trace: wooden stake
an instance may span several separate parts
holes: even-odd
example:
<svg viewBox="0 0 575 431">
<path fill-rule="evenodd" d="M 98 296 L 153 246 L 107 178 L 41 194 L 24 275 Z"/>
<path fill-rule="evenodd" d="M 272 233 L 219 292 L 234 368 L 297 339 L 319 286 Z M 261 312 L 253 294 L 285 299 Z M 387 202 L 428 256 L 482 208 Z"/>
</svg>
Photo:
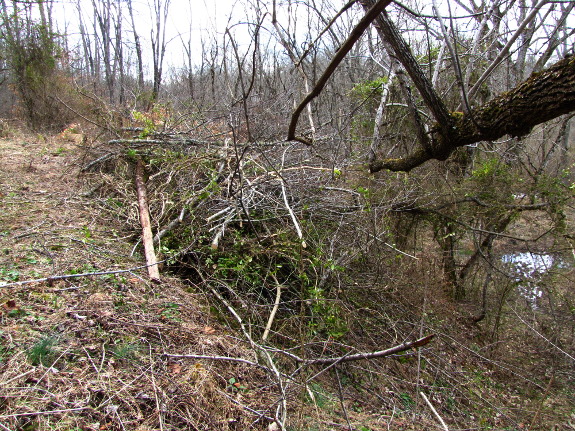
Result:
<svg viewBox="0 0 575 431">
<path fill-rule="evenodd" d="M 142 228 L 142 238 L 148 271 L 150 279 L 159 283 L 160 279 L 159 270 L 154 249 L 153 240 L 149 212 L 147 195 L 145 181 L 145 168 L 142 158 L 138 157 L 136 166 L 135 179 L 135 183 L 137 191 L 140 220 Z"/>
</svg>

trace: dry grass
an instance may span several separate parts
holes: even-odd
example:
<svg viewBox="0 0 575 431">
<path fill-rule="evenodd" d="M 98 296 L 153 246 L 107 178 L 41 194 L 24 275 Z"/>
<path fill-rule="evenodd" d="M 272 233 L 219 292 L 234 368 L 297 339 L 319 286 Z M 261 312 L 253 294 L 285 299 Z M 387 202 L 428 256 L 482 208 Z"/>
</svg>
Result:
<svg viewBox="0 0 575 431">
<path fill-rule="evenodd" d="M 510 326 L 503 342 L 487 346 L 488 323 L 470 324 L 470 316 L 477 312 L 454 303 L 445 293 L 436 249 L 419 254 L 419 259 L 391 260 L 389 272 L 376 272 L 359 258 L 348 265 L 360 275 L 354 283 L 336 270 L 331 275 L 340 287 L 329 298 L 340 306 L 348 331 L 341 344 L 317 334 L 307 337 L 307 355 L 340 355 L 344 352 L 378 350 L 424 333 L 438 334 L 434 342 L 421 351 L 382 360 L 354 362 L 328 369 L 316 366 L 300 368 L 280 353 L 271 355 L 282 376 L 271 373 L 263 349 L 250 348 L 249 336 L 262 331 L 270 310 L 264 299 L 256 297 L 249 310 L 240 309 L 255 298 L 234 298 L 232 305 L 253 318 L 246 335 L 207 283 L 187 281 L 164 273 L 161 286 L 148 283 L 144 272 L 136 271 L 0 288 L 0 430 L 223 430 L 274 429 L 273 418 L 283 397 L 288 407 L 286 430 L 438 430 L 438 422 L 417 393 L 423 390 L 453 429 L 487 429 L 510 430 L 551 428 L 570 430 L 572 373 L 565 374 L 565 381 L 547 382 L 542 355 L 533 360 L 533 376 L 528 367 L 529 351 L 513 357 L 513 351 L 530 347 L 520 338 L 529 332 Z M 118 157 L 112 170 L 80 175 L 80 166 L 86 166 L 85 140 L 72 131 L 49 137 L 22 132 L 3 124 L 0 145 L 0 283 L 6 283 L 64 274 L 131 269 L 143 264 L 140 255 L 131 252 L 138 239 L 138 225 L 127 159 Z M 217 153 L 194 154 L 195 160 L 175 157 L 164 171 L 152 172 L 151 193 L 152 213 L 162 215 L 162 227 L 177 214 L 190 186 L 206 181 L 201 162 Z M 284 347 L 298 342 L 295 332 L 309 330 L 299 316 L 282 308 L 271 340 Z M 265 365 L 261 367 L 223 360 L 169 359 L 165 353 L 235 357 Z M 210 201 L 211 208 L 197 207 L 198 220 L 229 205 L 217 196 Z M 361 241 L 350 222 L 341 225 L 341 240 Z M 180 202 L 171 209 L 165 204 L 170 198 L 169 180 L 177 183 Z M 272 232 L 261 253 L 273 253 L 277 234 Z M 319 225 L 317 238 L 328 238 L 327 225 Z M 234 288 L 232 276 L 226 281 Z"/>
</svg>

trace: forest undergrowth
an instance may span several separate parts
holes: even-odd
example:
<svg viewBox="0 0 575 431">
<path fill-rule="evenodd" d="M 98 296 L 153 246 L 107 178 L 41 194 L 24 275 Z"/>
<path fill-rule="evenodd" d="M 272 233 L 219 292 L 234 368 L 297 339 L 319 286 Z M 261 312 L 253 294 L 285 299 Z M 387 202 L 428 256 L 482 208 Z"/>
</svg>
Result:
<svg viewBox="0 0 575 431">
<path fill-rule="evenodd" d="M 35 134 L 16 124 L 3 121 L 0 154 L 0 424 L 2 430 L 220 430 L 268 429 L 305 430 L 575 430 L 575 378 L 573 367 L 572 261 L 565 260 L 547 275 L 556 302 L 538 307 L 517 289 L 517 280 L 489 275 L 489 312 L 482 317 L 480 281 L 473 282 L 466 301 L 455 301 L 445 276 L 439 241 L 434 240 L 433 219 L 414 229 L 403 228 L 404 238 L 384 230 L 407 221 L 393 216 L 410 191 L 403 173 L 385 177 L 365 177 L 361 168 L 329 167 L 307 148 L 281 143 L 254 149 L 237 145 L 234 136 L 209 141 L 200 136 L 184 142 L 171 136 L 170 144 L 144 143 L 141 135 L 112 140 L 102 139 L 95 130 L 75 125 L 56 135 Z M 148 281 L 141 244 L 133 165 L 139 157 L 146 164 L 150 211 L 161 268 L 161 282 Z M 516 236 L 548 230 L 551 223 L 543 212 L 522 215 L 513 221 L 507 243 L 501 242 L 494 251 L 506 256 Z M 383 351 L 394 346 L 407 347 L 378 358 L 349 360 L 353 354 Z M 559 242 L 546 238 L 537 252 Z M 571 226 L 573 212 L 566 210 L 566 226 Z M 401 183 L 403 196 L 391 196 Z M 425 338 L 421 345 L 408 344 Z"/>
</svg>

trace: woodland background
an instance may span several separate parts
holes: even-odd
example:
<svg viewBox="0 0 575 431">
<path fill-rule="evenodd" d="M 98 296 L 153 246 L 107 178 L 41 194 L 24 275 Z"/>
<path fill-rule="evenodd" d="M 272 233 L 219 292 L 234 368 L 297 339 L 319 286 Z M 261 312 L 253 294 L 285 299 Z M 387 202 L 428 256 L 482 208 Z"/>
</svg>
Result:
<svg viewBox="0 0 575 431">
<path fill-rule="evenodd" d="M 575 430 L 574 173 L 573 147 L 575 3 L 566 1 L 456 0 L 447 2 L 303 1 L 239 1 L 225 28 L 202 32 L 199 47 L 189 29 L 174 29 L 170 17 L 183 9 L 169 0 L 132 1 L 96 0 L 63 4 L 72 20 L 65 26 L 55 12 L 63 5 L 50 0 L 0 1 L 0 105 L 3 168 L 0 186 L 0 298 L 3 302 L 0 355 L 0 429 L 186 429 L 353 430 L 424 429 Z M 147 279 L 135 177 L 146 190 L 154 250 L 160 265 L 160 283 Z M 381 9 L 363 27 L 372 7 Z"/>
</svg>

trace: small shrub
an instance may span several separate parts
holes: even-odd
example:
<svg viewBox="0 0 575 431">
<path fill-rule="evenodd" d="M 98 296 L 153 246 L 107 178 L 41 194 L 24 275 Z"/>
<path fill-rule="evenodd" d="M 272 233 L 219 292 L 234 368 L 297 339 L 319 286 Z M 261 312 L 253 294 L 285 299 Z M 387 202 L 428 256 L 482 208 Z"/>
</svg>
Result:
<svg viewBox="0 0 575 431">
<path fill-rule="evenodd" d="M 57 352 L 55 349 L 55 347 L 58 341 L 56 337 L 52 336 L 48 336 L 41 339 L 32 346 L 27 352 L 27 356 L 33 366 L 41 365 L 40 364 L 47 367 L 52 365 L 56 356 Z"/>
</svg>

